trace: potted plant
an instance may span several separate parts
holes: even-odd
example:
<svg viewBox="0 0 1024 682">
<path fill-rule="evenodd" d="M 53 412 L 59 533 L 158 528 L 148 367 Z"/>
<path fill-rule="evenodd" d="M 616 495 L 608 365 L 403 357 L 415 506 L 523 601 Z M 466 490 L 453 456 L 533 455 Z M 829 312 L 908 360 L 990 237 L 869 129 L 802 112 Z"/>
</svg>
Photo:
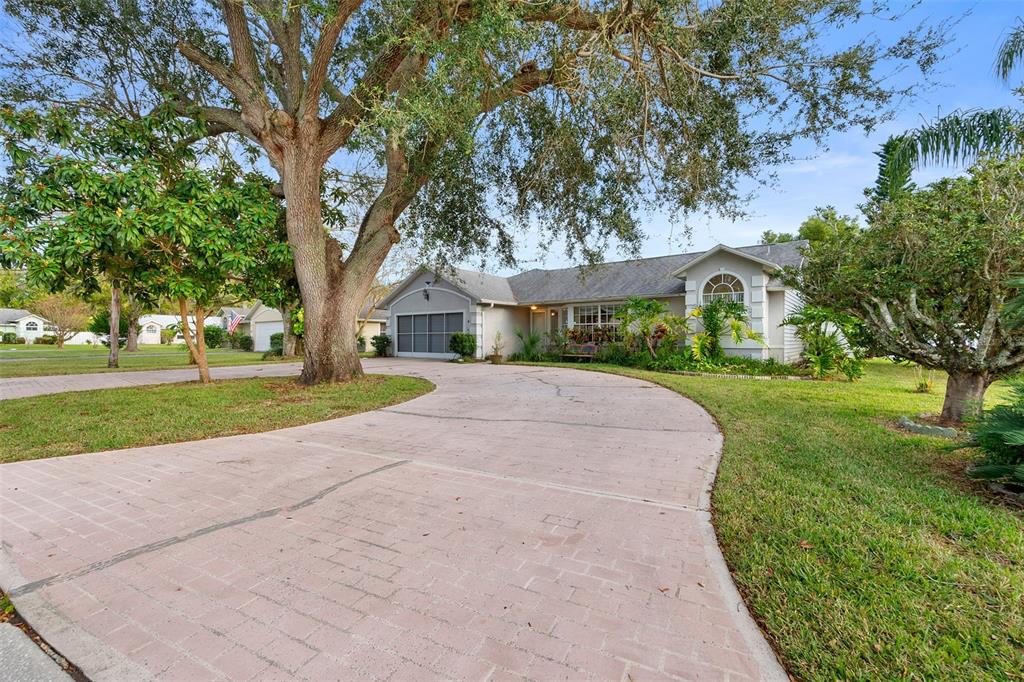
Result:
<svg viewBox="0 0 1024 682">
<path fill-rule="evenodd" d="M 492 352 L 488 358 L 492 364 L 501 364 L 503 361 L 503 357 L 502 352 L 505 346 L 501 332 L 497 331 L 494 338 L 494 342 L 492 346 Z"/>
</svg>

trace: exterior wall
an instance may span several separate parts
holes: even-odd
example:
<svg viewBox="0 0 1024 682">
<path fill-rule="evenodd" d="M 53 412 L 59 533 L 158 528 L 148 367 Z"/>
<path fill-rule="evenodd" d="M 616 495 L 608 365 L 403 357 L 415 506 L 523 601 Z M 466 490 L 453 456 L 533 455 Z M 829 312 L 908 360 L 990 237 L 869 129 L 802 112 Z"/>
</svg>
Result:
<svg viewBox="0 0 1024 682">
<path fill-rule="evenodd" d="M 766 321 L 768 331 L 765 337 L 768 344 L 769 357 L 780 362 L 786 362 L 785 353 L 785 344 L 786 328 L 778 324 L 786 317 L 785 303 L 786 291 L 768 291 L 768 316 Z"/>
<path fill-rule="evenodd" d="M 501 333 L 503 346 L 502 354 L 506 357 L 522 350 L 522 345 L 515 333 L 520 329 L 526 332 L 530 327 L 530 312 L 528 307 L 522 306 L 503 306 L 495 305 L 494 307 L 480 306 L 482 310 L 483 328 L 481 332 L 482 338 L 478 338 L 478 357 L 486 357 L 491 354 L 497 332 Z"/>
<path fill-rule="evenodd" d="M 800 359 L 800 354 L 803 349 L 803 343 L 797 338 L 795 327 L 786 325 L 783 329 L 783 362 L 791 363 Z M 784 309 L 786 315 L 799 311 L 803 305 L 803 301 L 798 292 L 792 289 L 786 289 L 784 293 Z"/>
<path fill-rule="evenodd" d="M 65 345 L 97 345 L 101 343 L 101 337 L 91 332 L 77 332 L 69 339 L 65 341 Z"/>
<path fill-rule="evenodd" d="M 44 319 L 35 315 L 30 315 L 16 321 L 16 335 L 25 339 L 27 343 L 31 344 L 38 338 L 48 334 L 46 327 L 48 322 Z M 35 329 L 29 329 L 34 323 Z"/>
<path fill-rule="evenodd" d="M 478 308 L 468 296 L 446 281 L 429 272 L 422 272 L 390 298 L 388 328 L 392 338 L 391 353 L 395 355 L 410 357 L 424 357 L 447 358 L 453 357 L 451 353 L 398 353 L 398 325 L 397 318 L 401 315 L 424 313 L 463 313 L 464 332 L 477 333 L 478 341 L 478 353 L 481 340 L 480 324 L 483 317 L 478 315 Z M 424 297 L 424 290 L 428 293 L 429 299 Z M 431 283 L 428 288 L 426 281 Z"/>
<path fill-rule="evenodd" d="M 151 322 L 140 325 L 140 330 L 138 334 L 138 344 L 160 344 L 160 334 L 161 326 L 155 323 Z"/>
<path fill-rule="evenodd" d="M 381 334 L 382 323 L 377 321 L 368 320 L 365 325 L 361 337 L 364 339 L 365 347 L 368 351 L 372 349 L 371 341 L 372 337 Z M 393 343 L 395 342 L 393 338 Z"/>
<path fill-rule="evenodd" d="M 701 305 L 703 288 L 708 279 L 715 275 L 725 273 L 738 277 L 744 286 L 744 303 L 750 312 L 750 327 L 768 338 L 770 333 L 768 321 L 770 317 L 767 287 L 768 278 L 761 264 L 727 252 L 719 252 L 686 271 L 686 306 L 689 311 Z M 726 355 L 759 358 L 768 358 L 769 350 L 757 342 L 748 340 L 736 344 L 730 337 L 723 337 L 721 343 Z M 695 332 L 700 329 L 700 324 L 698 319 L 694 327 Z"/>
</svg>

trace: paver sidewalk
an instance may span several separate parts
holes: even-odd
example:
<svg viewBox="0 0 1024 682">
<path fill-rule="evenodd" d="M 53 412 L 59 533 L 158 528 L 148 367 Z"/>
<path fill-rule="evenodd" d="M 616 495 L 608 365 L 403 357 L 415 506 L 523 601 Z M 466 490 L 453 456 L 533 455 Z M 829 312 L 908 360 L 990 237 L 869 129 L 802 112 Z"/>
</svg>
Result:
<svg viewBox="0 0 1024 682">
<path fill-rule="evenodd" d="M 438 386 L 434 392 L 403 404 L 338 420 L 262 434 L 0 465 L 1 584 L 38 632 L 94 680 L 148 679 L 471 680 L 784 680 L 786 676 L 738 599 L 716 545 L 706 504 L 722 438 L 708 415 L 692 402 L 662 388 L 623 377 L 561 369 L 388 360 L 366 362 L 369 371 L 423 375 Z"/>
<path fill-rule="evenodd" d="M 182 369 L 125 371 L 101 373 L 10 378 L 0 378 L 0 400 L 11 399 L 56 393 L 139 386 L 144 385 L 196 381 L 198 377 L 196 368 Z M 285 376 L 298 375 L 303 363 L 265 363 L 256 365 L 247 365 L 209 368 L 213 379 L 228 379 L 264 376 Z"/>
</svg>

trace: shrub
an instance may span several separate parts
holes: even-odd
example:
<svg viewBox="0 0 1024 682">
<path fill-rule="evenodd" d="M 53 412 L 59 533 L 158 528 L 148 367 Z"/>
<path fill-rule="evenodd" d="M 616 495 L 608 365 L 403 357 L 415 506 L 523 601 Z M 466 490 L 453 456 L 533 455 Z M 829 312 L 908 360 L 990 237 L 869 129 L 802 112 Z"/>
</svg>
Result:
<svg viewBox="0 0 1024 682">
<path fill-rule="evenodd" d="M 160 343 L 167 345 L 172 343 L 177 334 L 176 329 L 160 329 Z"/>
<path fill-rule="evenodd" d="M 804 346 L 801 354 L 814 377 L 822 379 L 835 374 L 843 374 L 850 382 L 863 376 L 863 350 L 849 346 L 849 339 L 854 337 L 853 321 L 849 316 L 838 314 L 821 307 L 808 305 L 799 311 L 788 316 L 783 320 L 783 324 L 795 326 L 797 336 Z"/>
<path fill-rule="evenodd" d="M 225 329 L 220 326 L 212 325 L 206 325 L 204 328 L 204 340 L 207 348 L 219 348 L 224 345 L 227 337 L 227 333 Z"/>
<path fill-rule="evenodd" d="M 12 332 L 6 332 L 2 334 L 2 343 L 7 344 L 17 344 L 17 337 L 16 333 Z"/>
<path fill-rule="evenodd" d="M 392 341 L 390 336 L 386 334 L 379 334 L 381 335 L 376 335 L 371 338 L 371 344 L 374 349 L 374 352 L 377 357 L 381 357 L 386 356 L 391 345 Z"/>
<path fill-rule="evenodd" d="M 540 347 L 541 341 L 541 335 L 537 332 L 532 332 L 526 333 L 521 329 L 517 329 L 515 333 L 522 345 L 522 351 L 513 355 L 513 360 L 537 361 L 541 359 L 541 351 Z"/>
<path fill-rule="evenodd" d="M 967 471 L 973 477 L 992 480 L 1001 480 L 1017 484 L 1024 485 L 1024 375 L 1009 381 L 1011 394 L 1009 401 L 984 412 L 969 428 L 971 435 L 970 445 L 980 448 L 984 454 L 984 459 Z"/>
<path fill-rule="evenodd" d="M 476 338 L 474 334 L 463 332 L 456 332 L 451 335 L 449 345 L 449 350 L 457 354 L 464 359 L 474 357 L 476 350 Z"/>
<path fill-rule="evenodd" d="M 50 345 L 56 345 L 57 341 L 57 337 L 53 335 L 45 335 L 38 337 L 34 340 L 33 344 Z"/>
<path fill-rule="evenodd" d="M 362 353 L 366 351 L 366 337 L 361 336 L 357 338 L 357 348 L 358 352 Z"/>
<path fill-rule="evenodd" d="M 233 346 L 245 352 L 252 352 L 254 349 L 254 341 L 251 335 L 245 334 L 237 334 L 236 332 L 233 342 L 237 345 Z"/>
<path fill-rule="evenodd" d="M 27 344 L 27 342 L 26 338 L 22 337 L 16 337 L 13 342 L 15 344 L 19 345 L 23 345 Z"/>
<path fill-rule="evenodd" d="M 762 336 L 748 326 L 749 319 L 746 307 L 740 302 L 719 298 L 694 310 L 692 316 L 700 318 L 704 330 L 694 335 L 692 350 L 696 358 L 716 362 L 724 358 L 724 351 L 721 345 L 721 339 L 728 334 L 736 344 L 748 339 L 764 344 Z"/>
<path fill-rule="evenodd" d="M 279 350 L 283 350 L 283 332 L 278 332 L 270 336 L 270 349 L 272 350 L 276 349 Z"/>
</svg>

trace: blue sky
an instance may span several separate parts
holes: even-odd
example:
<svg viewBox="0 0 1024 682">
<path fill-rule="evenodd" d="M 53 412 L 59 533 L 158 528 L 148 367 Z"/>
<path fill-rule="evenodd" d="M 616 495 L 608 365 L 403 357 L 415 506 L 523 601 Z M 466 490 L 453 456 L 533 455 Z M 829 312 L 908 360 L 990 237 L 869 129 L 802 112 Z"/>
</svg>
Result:
<svg viewBox="0 0 1024 682">
<path fill-rule="evenodd" d="M 645 225 L 647 236 L 642 253 L 647 257 L 708 248 L 720 242 L 734 246 L 755 244 L 764 230 L 795 232 L 802 221 L 818 206 L 833 205 L 842 213 L 858 215 L 857 205 L 863 201 L 863 189 L 874 183 L 877 167 L 874 152 L 891 134 L 921 125 L 939 114 L 955 110 L 1021 105 L 1010 89 L 996 78 L 992 70 L 996 50 L 1008 30 L 1024 12 L 1024 4 L 1016 0 L 975 0 L 968 2 L 948 0 L 926 0 L 892 28 L 894 33 L 914 26 L 923 19 L 939 20 L 949 17 L 962 17 L 952 31 L 948 55 L 938 74 L 939 85 L 905 106 L 896 118 L 866 135 L 862 130 L 829 135 L 824 149 L 805 143 L 793 148 L 799 160 L 778 169 L 778 181 L 774 186 L 757 188 L 757 196 L 747 205 L 748 218 L 734 222 L 704 215 L 691 218 L 692 237 L 687 239 L 678 225 L 673 227 L 666 215 L 650 215 Z M 559 267 L 570 264 L 557 244 L 545 255 L 527 242 L 520 251 L 520 267 Z M 921 185 L 963 169 L 939 167 L 916 172 L 913 180 Z M 610 261 L 622 258 L 612 249 L 606 255 Z M 756 184 L 750 183 L 747 188 L 754 191 Z"/>
</svg>

